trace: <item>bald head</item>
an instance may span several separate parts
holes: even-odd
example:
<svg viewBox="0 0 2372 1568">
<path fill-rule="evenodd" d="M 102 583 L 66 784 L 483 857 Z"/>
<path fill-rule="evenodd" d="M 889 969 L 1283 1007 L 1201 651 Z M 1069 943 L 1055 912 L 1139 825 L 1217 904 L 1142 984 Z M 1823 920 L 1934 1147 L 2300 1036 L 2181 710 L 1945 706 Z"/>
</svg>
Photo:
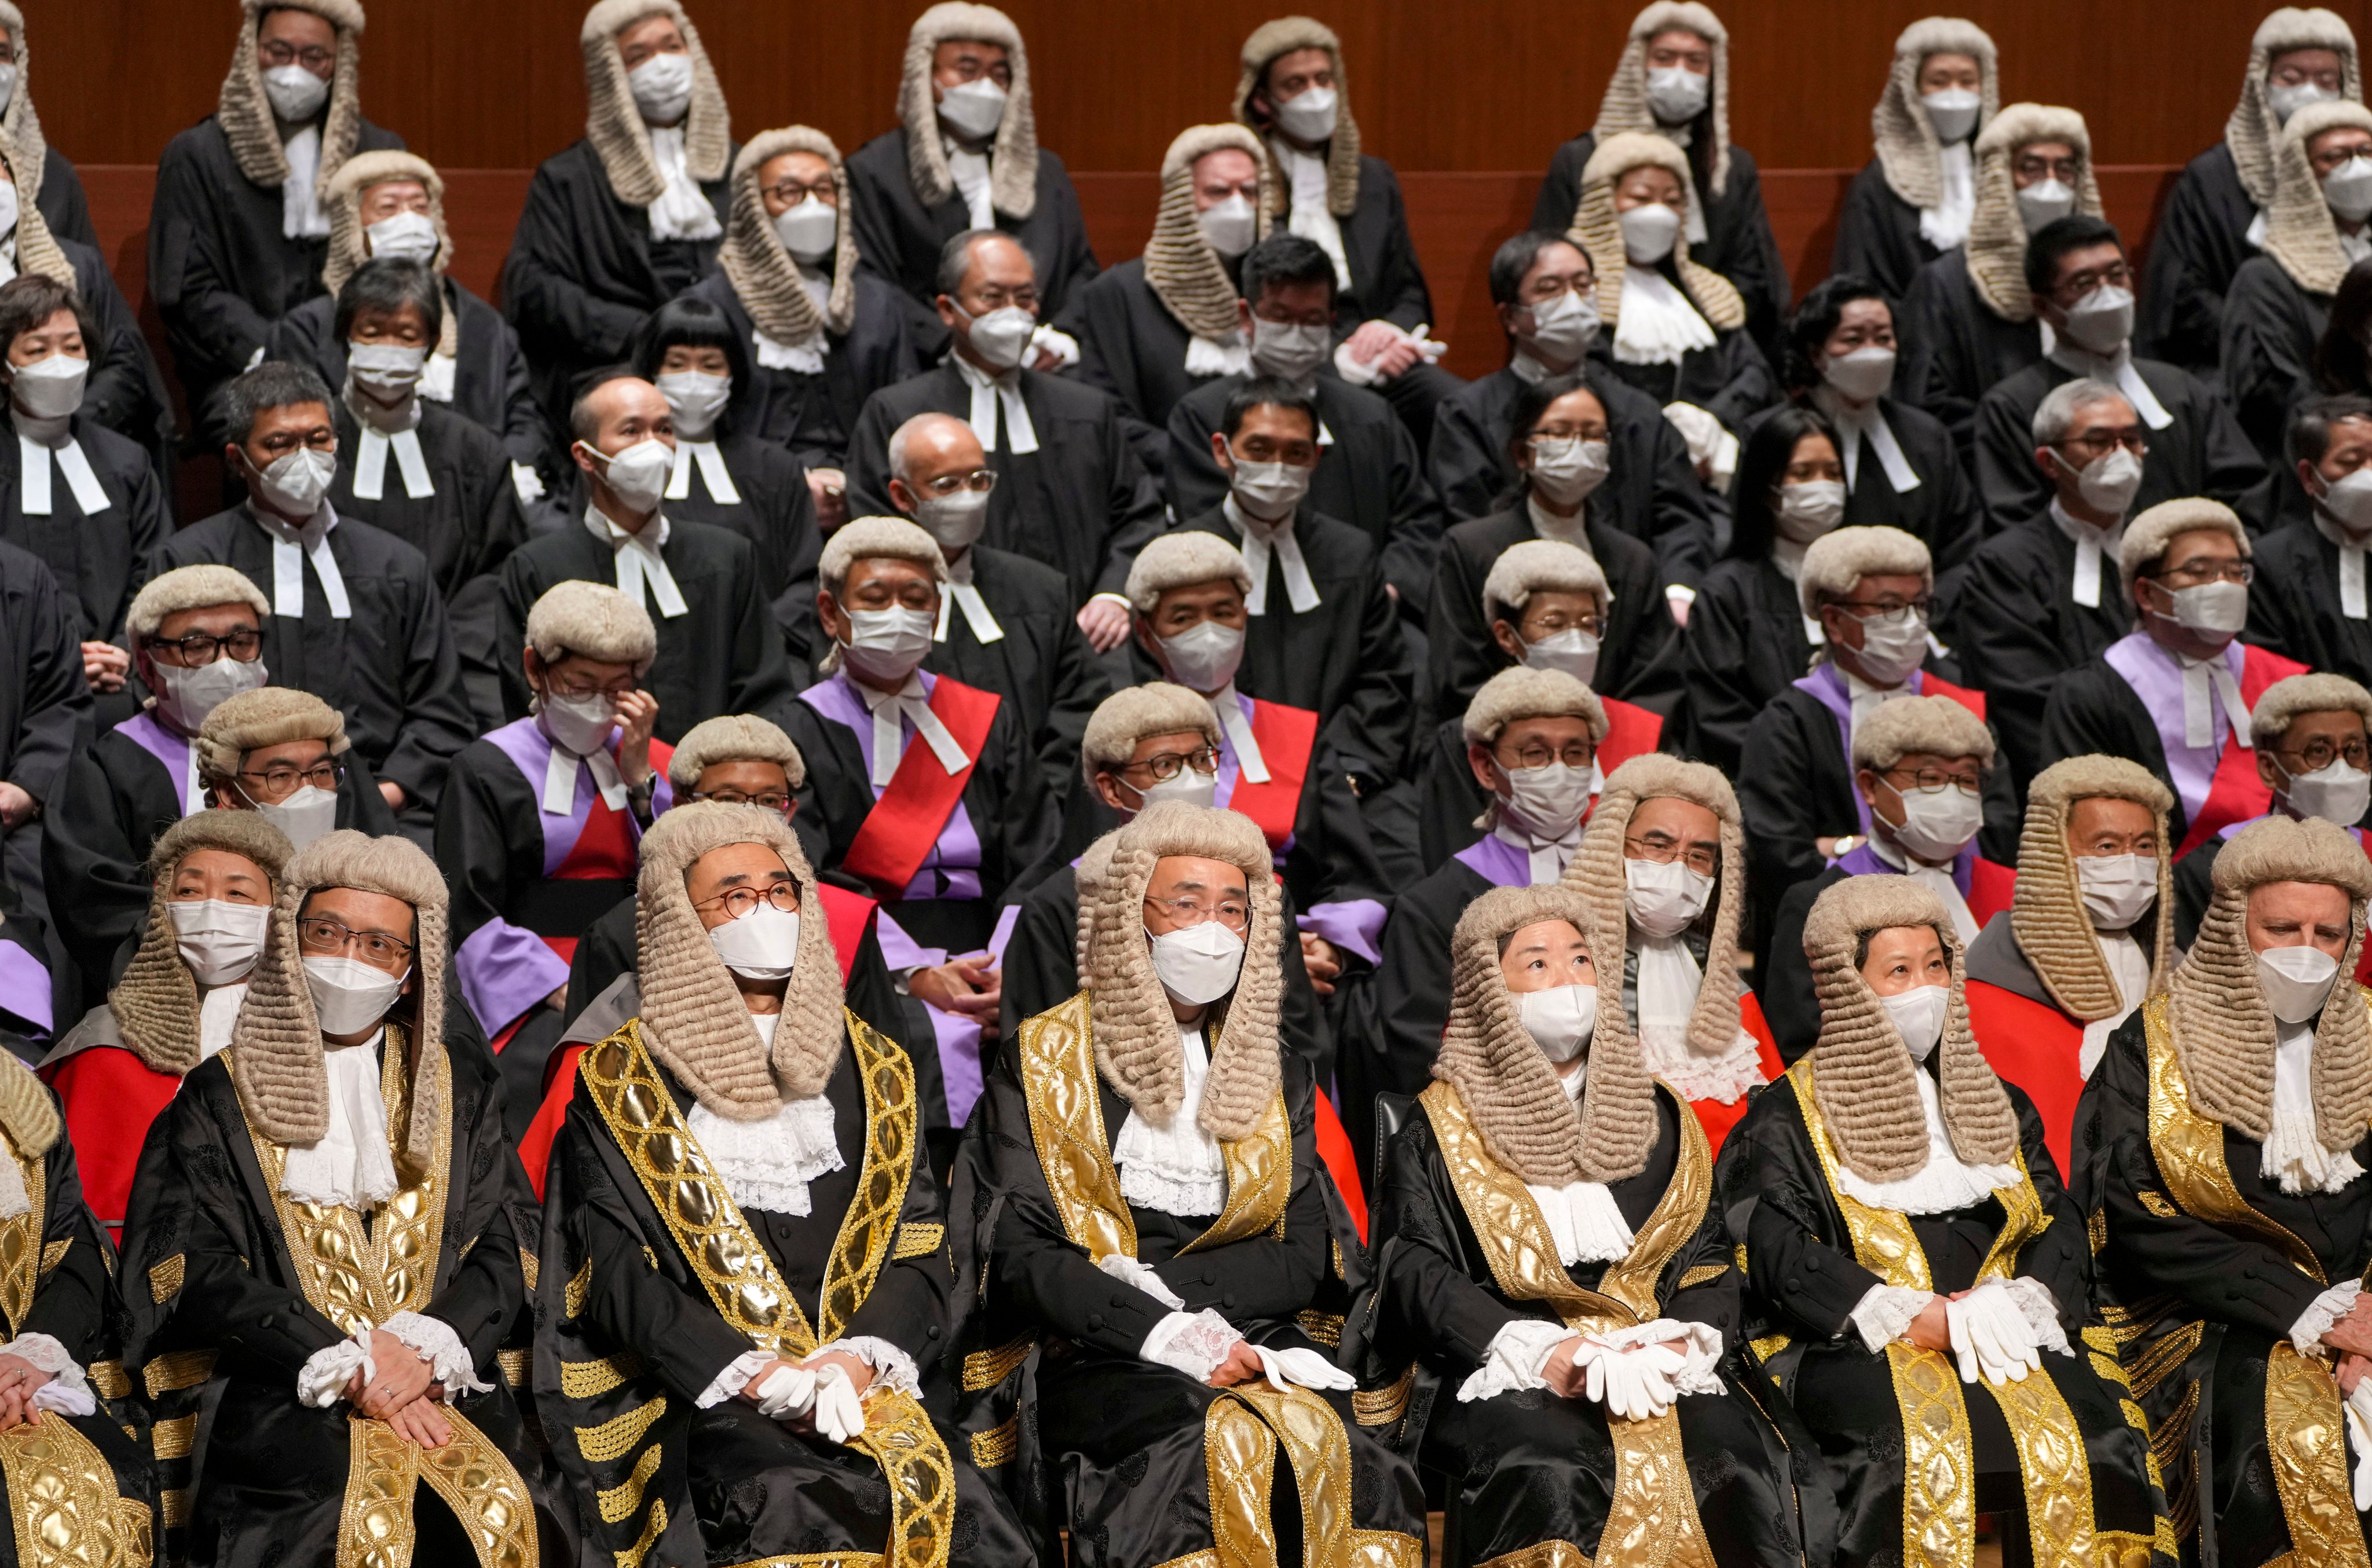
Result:
<svg viewBox="0 0 2372 1568">
<path fill-rule="evenodd" d="M 893 477 L 893 499 L 904 511 L 913 512 L 910 497 L 894 494 L 897 482 L 903 479 L 911 488 L 927 485 L 930 481 L 947 473 L 966 474 L 985 466 L 985 453 L 968 422 L 942 412 L 926 412 L 913 416 L 895 430 L 889 442 L 889 460 Z"/>
<path fill-rule="evenodd" d="M 576 440 L 592 446 L 604 454 L 613 454 L 634 442 L 656 436 L 673 445 L 672 415 L 665 399 L 653 383 L 635 377 L 622 375 L 604 379 L 582 391 L 571 410 L 571 435 Z"/>
</svg>

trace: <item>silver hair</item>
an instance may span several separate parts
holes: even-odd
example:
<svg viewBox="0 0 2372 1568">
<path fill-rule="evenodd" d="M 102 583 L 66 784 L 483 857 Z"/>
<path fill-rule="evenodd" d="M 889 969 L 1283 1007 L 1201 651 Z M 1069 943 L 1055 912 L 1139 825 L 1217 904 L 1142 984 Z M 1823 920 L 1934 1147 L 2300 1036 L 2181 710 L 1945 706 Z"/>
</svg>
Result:
<svg viewBox="0 0 2372 1568">
<path fill-rule="evenodd" d="M 2131 401 L 2120 388 L 2093 378 L 2082 377 L 2064 383 L 2052 390 L 2040 404 L 2032 419 L 2031 435 L 2038 446 L 2055 446 L 2067 436 L 2077 415 L 2085 409 L 2111 401 L 2123 401 L 2131 408 Z"/>
</svg>

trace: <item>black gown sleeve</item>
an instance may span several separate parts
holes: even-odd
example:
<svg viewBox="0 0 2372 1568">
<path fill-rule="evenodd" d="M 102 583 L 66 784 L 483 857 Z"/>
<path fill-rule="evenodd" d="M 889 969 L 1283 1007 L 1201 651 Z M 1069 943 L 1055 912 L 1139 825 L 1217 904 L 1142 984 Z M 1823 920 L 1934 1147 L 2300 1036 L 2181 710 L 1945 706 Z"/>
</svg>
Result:
<svg viewBox="0 0 2372 1568">
<path fill-rule="evenodd" d="M 8 757 L 6 778 L 40 802 L 47 802 L 74 753 L 86 743 L 92 701 L 83 672 L 75 609 L 46 567 L 40 568 L 21 597 L 26 623 L 13 639 L 26 658 L 16 676 L 23 682 L 15 705 L 19 715 L 17 734 L 0 738 L 0 748 Z M 30 575 L 35 563 L 20 555 Z"/>
<path fill-rule="evenodd" d="M 1809 1337 L 1830 1340 L 1853 1331 L 1851 1314 L 1871 1289 L 1884 1282 L 1828 1239 L 1826 1179 L 1809 1145 L 1790 1080 L 1764 1089 L 1762 1100 L 1726 1138 L 1720 1163 L 1721 1199 L 1731 1235 L 1744 1241 L 1750 1287 L 1783 1320 Z"/>
<path fill-rule="evenodd" d="M 462 687 L 459 654 L 443 602 L 424 569 L 417 577 L 407 578 L 401 586 L 411 600 L 409 625 L 398 633 L 402 645 L 402 711 L 400 735 L 378 772 L 382 779 L 398 784 L 413 800 L 432 809 L 440 795 L 450 759 L 472 739 L 475 728 Z"/>
<path fill-rule="evenodd" d="M 577 237 L 576 192 L 564 188 L 555 174 L 558 157 L 539 168 L 530 185 L 502 277 L 505 311 L 516 321 L 529 323 L 539 340 L 553 346 L 567 345 L 587 363 L 621 360 L 644 313 L 629 306 L 599 297 L 583 283 L 580 273 L 588 258 Z M 606 184 L 593 196 L 608 198 Z"/>
<path fill-rule="evenodd" d="M 1471 1372 L 1487 1359 L 1490 1342 L 1507 1324 L 1536 1314 L 1518 1313 L 1478 1285 L 1453 1249 L 1461 1214 L 1429 1121 L 1421 1109 L 1410 1116 L 1388 1147 L 1370 1231 L 1379 1258 L 1387 1258 L 1377 1284 L 1387 1318 L 1383 1331 L 1386 1342 L 1437 1355 L 1445 1353 L 1459 1376 Z"/>
<path fill-rule="evenodd" d="M 99 1356 L 108 1334 L 112 1249 L 85 1203 L 71 1141 L 63 1132 L 43 1158 L 45 1188 L 42 1246 L 45 1260 L 52 1249 L 63 1249 L 55 1264 L 40 1271 L 34 1299 L 22 1323 L 10 1325 L 13 1338 L 38 1331 L 57 1340 L 85 1370 Z"/>
<path fill-rule="evenodd" d="M 517 1156 L 505 1131 L 501 1096 L 489 1058 L 485 1065 L 467 1072 L 458 1061 L 454 1065 L 453 1165 L 472 1172 L 460 1215 L 448 1217 L 448 1230 L 458 1218 L 467 1230 L 456 1269 L 426 1306 L 424 1314 L 445 1322 L 459 1336 L 481 1372 L 494 1365 L 494 1353 L 510 1338 L 525 1307 L 525 1284 L 520 1258 L 522 1240 L 515 1216 L 533 1216 L 536 1201 Z"/>
<path fill-rule="evenodd" d="M 210 242 L 215 224 L 215 201 L 201 166 L 201 134 L 193 131 L 170 145 L 158 163 L 148 239 L 147 272 L 152 295 L 176 339 L 197 349 L 206 367 L 223 375 L 234 373 L 268 342 L 272 324 L 243 297 Z"/>
</svg>

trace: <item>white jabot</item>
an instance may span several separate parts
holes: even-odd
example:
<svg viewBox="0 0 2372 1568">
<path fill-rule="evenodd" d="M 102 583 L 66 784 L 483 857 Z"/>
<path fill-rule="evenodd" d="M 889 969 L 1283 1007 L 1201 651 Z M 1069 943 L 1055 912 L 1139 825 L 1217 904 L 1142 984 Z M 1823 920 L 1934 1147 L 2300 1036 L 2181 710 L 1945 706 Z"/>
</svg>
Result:
<svg viewBox="0 0 2372 1568">
<path fill-rule="evenodd" d="M 1227 738 L 1236 754 L 1241 777 L 1250 784 L 1270 783 L 1271 775 L 1265 765 L 1264 757 L 1235 688 L 1233 682 L 1208 699 L 1218 717 Z"/>
<path fill-rule="evenodd" d="M 1347 291 L 1353 286 L 1338 221 L 1328 205 L 1328 159 L 1323 156 L 1305 153 L 1273 136 L 1268 143 L 1287 180 L 1290 192 L 1289 233 L 1313 241 L 1327 254 L 1335 268 L 1337 290 Z"/>
<path fill-rule="evenodd" d="M 1318 607 L 1320 600 L 1295 532 L 1296 513 L 1273 522 L 1263 522 L 1242 511 L 1231 491 L 1223 500 L 1223 515 L 1240 536 L 1243 559 L 1251 580 L 1251 588 L 1245 599 L 1246 612 L 1257 616 L 1265 614 L 1268 571 L 1272 554 L 1281 566 L 1292 611 L 1301 614 Z"/>
<path fill-rule="evenodd" d="M 328 540 L 339 519 L 326 498 L 301 529 L 292 528 L 273 515 L 250 505 L 250 515 L 273 540 L 273 614 L 301 620 L 304 613 L 304 563 L 309 559 L 320 579 L 332 619 L 351 619 L 351 608 L 343 578 Z"/>
<path fill-rule="evenodd" d="M 2119 989 L 2122 1005 L 2120 1012 L 2085 1024 L 2079 1051 L 2079 1075 L 2087 1081 L 2105 1051 L 2108 1040 L 2146 996 L 2151 973 L 2151 958 L 2130 931 L 2102 931 L 2095 932 L 2110 974 Z"/>
<path fill-rule="evenodd" d="M 1246 374 L 1250 367 L 1250 347 L 1241 330 L 1238 328 L 1216 338 L 1191 335 L 1183 367 L 1189 376 L 1203 377 Z"/>
<path fill-rule="evenodd" d="M 2104 559 L 2113 559 L 2122 540 L 2123 522 L 2109 528 L 2100 528 L 2071 516 L 2054 494 L 2047 509 L 2052 523 L 2075 544 L 2076 552 L 2071 588 L 2072 602 L 2087 608 L 2099 607 Z"/>
<path fill-rule="evenodd" d="M 2364 1172 L 2348 1150 L 2331 1154 L 2320 1141 L 2311 1086 L 2314 1021 L 2292 1025 L 2276 1019 L 2273 1095 L 2268 1134 L 2260 1151 L 2261 1175 L 2276 1178 L 2283 1191 L 2289 1192 L 2338 1192 Z"/>
<path fill-rule="evenodd" d="M 1867 841 L 1876 856 L 1936 894 L 1952 918 L 1959 942 L 1963 947 L 1977 937 L 1980 928 L 1948 867 L 1929 866 L 1912 857 L 1875 831 Z"/>
<path fill-rule="evenodd" d="M 671 619 L 688 613 L 688 606 L 661 552 L 672 529 L 663 512 L 645 524 L 640 533 L 630 533 L 589 504 L 582 521 L 588 531 L 614 551 L 615 587 L 638 605 L 644 603 L 645 585 L 661 615 Z"/>
<path fill-rule="evenodd" d="M 1564 836 L 1555 839 L 1537 838 L 1503 819 L 1493 828 L 1494 836 L 1527 855 L 1530 886 L 1543 886 L 1558 883 L 1580 844 L 1583 823 L 1578 819 Z"/>
<path fill-rule="evenodd" d="M 758 364 L 764 368 L 786 370 L 800 374 L 814 375 L 823 372 L 826 334 L 820 329 L 797 343 L 783 343 L 753 329 L 752 335 L 753 350 Z"/>
<path fill-rule="evenodd" d="M 1129 1203 L 1183 1217 L 1217 1214 L 1226 1207 L 1227 1181 L 1223 1152 L 1217 1141 L 1199 1126 L 1198 1117 L 1210 1067 L 1203 1034 L 1200 1028 L 1180 1029 L 1183 1085 L 1180 1102 L 1166 1123 L 1157 1123 L 1132 1109 L 1115 1141 L 1112 1158 L 1119 1168 L 1122 1195 Z"/>
<path fill-rule="evenodd" d="M 1618 362 L 1638 365 L 1677 364 L 1690 352 L 1713 348 L 1717 341 L 1715 331 L 1685 295 L 1655 268 L 1634 264 L 1625 267 L 1621 292 L 1618 320 L 1611 353 Z"/>
<path fill-rule="evenodd" d="M 1910 465 L 1877 400 L 1856 408 L 1824 384 L 1813 391 L 1813 402 L 1835 423 L 1844 445 L 1843 459 L 1848 493 L 1858 488 L 1858 460 L 1865 443 L 1875 452 L 1892 490 L 1899 494 L 1918 488 L 1923 482 Z"/>
<path fill-rule="evenodd" d="M 739 505 L 742 501 L 716 441 L 686 439 L 680 436 L 664 500 L 688 500 L 692 469 L 697 466 L 703 484 L 713 501 L 720 505 Z"/>
<path fill-rule="evenodd" d="M 2135 367 L 2129 344 L 2110 358 L 2094 354 L 2071 341 L 2056 338 L 2048 321 L 2038 320 L 2046 356 L 2070 373 L 2119 387 L 2146 424 L 2160 431 L 2170 426 L 2174 421 Z"/>
<path fill-rule="evenodd" d="M 308 124 L 282 144 L 290 175 L 283 183 L 283 234 L 287 238 L 325 238 L 331 232 L 329 217 L 320 206 L 316 188 L 321 152 L 321 140 L 319 127 Z"/>
<path fill-rule="evenodd" d="M 71 433 L 72 415 L 44 418 L 12 408 L 9 414 L 17 430 L 21 459 L 20 506 L 26 516 L 53 516 L 52 461 L 64 472 L 79 510 L 87 518 L 107 510 L 111 505 L 77 439 Z"/>
<path fill-rule="evenodd" d="M 1929 1214 L 1974 1206 L 2002 1188 L 2015 1186 L 2024 1179 L 2016 1166 L 1968 1165 L 1959 1159 L 1942 1119 L 1936 1087 L 1932 1074 L 1923 1067 L 1913 1073 L 1922 1103 L 1929 1146 L 1926 1165 L 1912 1176 L 1890 1183 L 1866 1180 L 1841 1161 L 1836 1167 L 1837 1184 L 1845 1194 L 1866 1205 L 1908 1214 Z"/>
<path fill-rule="evenodd" d="M 2217 725 L 2227 722 L 2233 739 L 2243 748 L 2250 747 L 2250 711 L 2223 655 L 2202 660 L 2176 653 L 2183 686 L 2185 745 L 2196 749 L 2218 745 Z M 2222 714 L 2215 712 L 2215 703 L 2221 702 Z"/>
<path fill-rule="evenodd" d="M 1560 517 L 1541 505 L 1538 497 L 1528 493 L 1526 496 L 1526 513 L 1537 538 L 1570 544 L 1595 559 L 1587 530 L 1587 511 L 1578 511 L 1571 517 Z"/>
<path fill-rule="evenodd" d="M 2315 528 L 2337 549 L 2339 564 L 2338 587 L 2343 617 L 2361 621 L 2367 618 L 2366 582 L 2366 540 L 2352 535 L 2319 508 L 2312 513 Z"/>
<path fill-rule="evenodd" d="M 967 206 L 967 226 L 971 229 L 991 229 L 995 227 L 993 196 L 993 159 L 990 154 L 965 149 L 943 134 L 942 144 L 952 180 Z"/>
<path fill-rule="evenodd" d="M 1001 640 L 1006 635 L 976 586 L 972 556 L 968 547 L 959 558 L 948 562 L 949 580 L 947 593 L 943 595 L 934 633 L 934 642 L 945 643 L 948 634 L 951 606 L 959 607 L 975 641 L 984 645 Z"/>
<path fill-rule="evenodd" d="M 698 240 L 716 238 L 723 232 L 713 207 L 689 172 L 683 125 L 672 127 L 647 127 L 649 146 L 664 182 L 660 196 L 646 208 L 652 238 L 663 240 Z"/>
<path fill-rule="evenodd" d="M 1964 244 L 1974 210 L 1973 168 L 1971 145 L 1966 139 L 1940 147 L 1938 168 L 1941 188 L 1936 206 L 1920 209 L 1919 224 L 1922 238 L 1939 250 L 1949 250 Z"/>
<path fill-rule="evenodd" d="M 951 353 L 947 357 L 971 393 L 968 420 L 985 454 L 998 451 L 996 410 L 1002 405 L 1009 450 L 1017 455 L 1038 452 L 1039 443 L 1028 408 L 1020 390 L 1018 369 L 994 377 L 959 354 Z"/>
<path fill-rule="evenodd" d="M 2260 208 L 2254 212 L 2250 223 L 2244 233 L 2244 239 L 2253 249 L 2262 250 L 2269 232 L 2269 221 L 2266 214 Z"/>
<path fill-rule="evenodd" d="M 904 749 L 901 718 L 913 722 L 919 736 L 928 744 L 948 774 L 959 773 L 971 761 L 940 718 L 930 708 L 919 675 L 912 674 L 897 692 L 884 692 L 852 679 L 849 683 L 868 707 L 873 718 L 874 738 L 870 780 L 875 788 L 886 788 L 893 778 Z"/>
<path fill-rule="evenodd" d="M 579 757 L 553 740 L 548 761 L 540 803 L 543 813 L 564 817 L 573 813 L 577 767 L 580 762 L 589 769 L 598 793 L 611 811 L 624 809 L 628 800 L 628 791 L 610 754 L 604 748 Z"/>
<path fill-rule="evenodd" d="M 1559 1262 L 1568 1267 L 1583 1261 L 1611 1262 L 1628 1256 L 1634 1237 L 1609 1188 L 1602 1183 L 1577 1181 L 1558 1189 L 1527 1183 L 1525 1187 L 1554 1240 Z"/>
<path fill-rule="evenodd" d="M 322 1061 L 328 1086 L 328 1127 L 316 1144 L 288 1147 L 281 1185 L 282 1192 L 300 1202 L 364 1209 L 392 1197 L 398 1185 L 386 1132 L 388 1114 L 380 1086 L 382 1070 L 378 1049 L 385 1038 L 383 1028 L 362 1044 L 341 1047 L 323 1042 Z"/>
<path fill-rule="evenodd" d="M 435 487 L 416 429 L 423 416 L 418 392 L 393 406 L 383 405 L 363 395 L 350 374 L 343 390 L 343 402 L 356 420 L 359 434 L 353 481 L 354 494 L 360 500 L 383 499 L 385 467 L 391 447 L 396 457 L 408 498 L 418 499 L 435 494 Z"/>
<path fill-rule="evenodd" d="M 826 1094 L 786 1099 L 773 1117 L 749 1122 L 718 1116 L 703 1104 L 696 1104 L 686 1119 L 687 1127 L 738 1205 L 802 1219 L 812 1213 L 808 1183 L 823 1175 L 844 1168 L 844 1159 L 837 1144 L 833 1108 Z M 769 1041 L 781 1015 L 750 1015 Z"/>
<path fill-rule="evenodd" d="M 241 981 L 208 990 L 201 1003 L 200 1031 L 201 1061 L 208 1059 L 230 1044 L 233 1031 L 248 991 L 248 981 Z"/>
</svg>

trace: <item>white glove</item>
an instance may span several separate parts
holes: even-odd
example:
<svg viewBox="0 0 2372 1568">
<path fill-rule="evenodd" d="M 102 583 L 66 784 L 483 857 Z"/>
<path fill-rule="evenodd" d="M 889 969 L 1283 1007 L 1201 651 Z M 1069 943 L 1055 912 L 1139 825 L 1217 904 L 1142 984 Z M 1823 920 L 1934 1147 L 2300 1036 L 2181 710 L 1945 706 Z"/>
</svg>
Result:
<svg viewBox="0 0 2372 1568">
<path fill-rule="evenodd" d="M 1623 1419 L 1642 1419 L 1668 1412 L 1678 1395 L 1676 1378 L 1685 1365 L 1685 1358 L 1660 1344 L 1644 1344 L 1635 1349 L 1622 1349 L 1607 1342 L 1617 1335 L 1586 1335 L 1574 1358 L 1579 1364 L 1587 1357 L 1586 1394 L 1604 1406 L 1610 1415 Z"/>
<path fill-rule="evenodd" d="M 2358 1512 L 2372 1510 L 2372 1376 L 2367 1376 L 2344 1400 L 2346 1425 L 2355 1454 L 2353 1469 L 2353 1489 Z"/>
<path fill-rule="evenodd" d="M 755 1404 L 760 1413 L 771 1419 L 785 1421 L 798 1419 L 808 1414 L 815 1403 L 817 1374 L 806 1368 L 778 1364 L 774 1370 L 758 1385 Z"/>
<path fill-rule="evenodd" d="M 1052 353 L 1060 362 L 1058 368 L 1066 368 L 1078 363 L 1081 357 L 1081 349 L 1076 338 L 1049 325 L 1041 323 L 1033 331 L 1030 341 L 1031 349 Z"/>
<path fill-rule="evenodd" d="M 1288 1382 L 1310 1388 L 1347 1391 L 1357 1387 L 1355 1379 L 1315 1351 L 1299 1347 L 1277 1350 L 1255 1344 L 1250 1347 L 1261 1361 L 1268 1382 L 1279 1391 L 1285 1391 Z"/>
<path fill-rule="evenodd" d="M 843 1446 L 866 1430 L 862 1402 L 841 1365 L 828 1363 L 815 1374 L 813 1399 L 815 1426 L 821 1434 Z"/>
<path fill-rule="evenodd" d="M 1364 388 L 1372 386 L 1380 379 L 1374 358 L 1363 363 L 1355 357 L 1347 339 L 1337 346 L 1333 357 L 1338 375 L 1351 385 Z M 1420 364 L 1436 364 L 1448 351 L 1448 345 L 1444 342 L 1429 338 L 1431 323 L 1423 323 L 1413 331 L 1399 328 L 1397 324 L 1386 321 L 1401 339 L 1418 351 Z"/>
<path fill-rule="evenodd" d="M 515 491 L 522 505 L 529 505 L 543 498 L 546 489 L 537 470 L 532 467 L 514 462 L 509 467 Z"/>
<path fill-rule="evenodd" d="M 1947 1300 L 1945 1315 L 1962 1381 L 1974 1385 L 1980 1376 L 1997 1387 L 2006 1382 L 2020 1381 L 2041 1365 L 2031 1324 L 1998 1280 L 1989 1280 L 1958 1300 Z"/>
<path fill-rule="evenodd" d="M 1099 1260 L 1096 1265 L 1099 1271 L 1116 1280 L 1134 1286 L 1155 1299 L 1172 1311 L 1183 1311 L 1185 1303 L 1151 1267 L 1119 1252 L 1111 1252 Z"/>
</svg>

